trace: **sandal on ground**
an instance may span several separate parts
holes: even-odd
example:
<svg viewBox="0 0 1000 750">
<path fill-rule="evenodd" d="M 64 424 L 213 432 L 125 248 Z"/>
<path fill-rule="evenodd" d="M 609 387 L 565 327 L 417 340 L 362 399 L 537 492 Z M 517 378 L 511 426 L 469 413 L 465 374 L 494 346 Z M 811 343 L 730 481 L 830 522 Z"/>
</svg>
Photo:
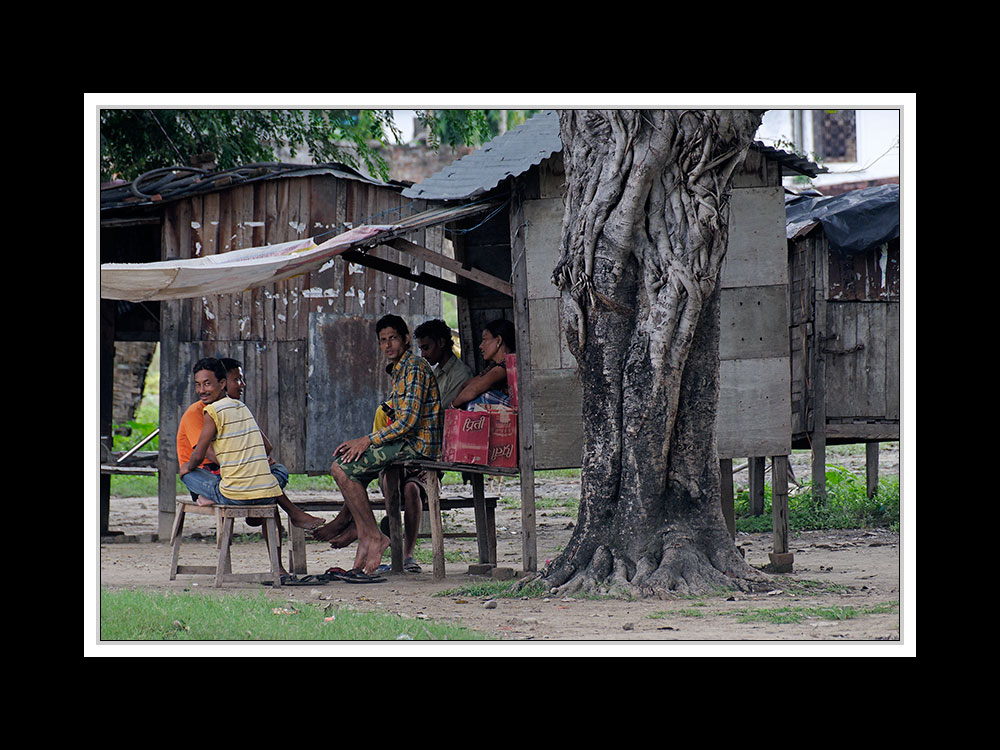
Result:
<svg viewBox="0 0 1000 750">
<path fill-rule="evenodd" d="M 339 576 L 339 580 L 350 583 L 361 583 L 361 584 L 386 582 L 386 578 L 375 575 L 368 575 L 361 569 L 355 568 Z"/>
</svg>

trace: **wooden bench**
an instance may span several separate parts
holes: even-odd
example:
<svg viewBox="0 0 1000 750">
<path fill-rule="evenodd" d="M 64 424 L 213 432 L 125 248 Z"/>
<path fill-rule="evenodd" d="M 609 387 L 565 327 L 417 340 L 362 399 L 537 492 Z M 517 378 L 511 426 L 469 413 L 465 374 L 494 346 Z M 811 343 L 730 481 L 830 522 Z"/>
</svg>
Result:
<svg viewBox="0 0 1000 750">
<path fill-rule="evenodd" d="M 138 451 L 131 451 L 120 455 L 109 452 L 102 456 L 102 461 L 100 466 L 101 474 L 120 475 L 155 475 L 159 472 L 156 464 L 159 452 L 155 451 L 148 452 Z"/>
<path fill-rule="evenodd" d="M 403 571 L 403 532 L 401 514 L 402 477 L 406 469 L 427 470 L 429 474 L 425 507 L 430 517 L 433 564 L 432 569 L 433 577 L 439 580 L 445 578 L 444 539 L 441 511 L 459 508 L 473 508 L 475 516 L 479 564 L 497 565 L 495 514 L 497 498 L 486 498 L 483 476 L 518 476 L 518 470 L 473 464 L 461 464 L 424 460 L 410 460 L 391 464 L 385 472 L 386 499 L 371 501 L 372 509 L 385 510 L 389 521 L 391 561 L 391 572 Z M 438 471 L 453 471 L 471 475 L 473 497 L 442 497 L 438 475 Z M 306 573 L 305 552 L 305 531 L 290 527 L 290 567 L 293 574 Z M 302 501 L 295 504 L 304 510 L 340 510 L 343 506 L 343 500 L 330 501 Z"/>
<path fill-rule="evenodd" d="M 235 506 L 225 505 L 200 506 L 195 502 L 187 500 L 178 500 L 175 521 L 171 537 L 172 553 L 169 575 L 169 580 L 175 580 L 178 574 L 215 575 L 215 587 L 220 587 L 225 582 L 271 582 L 275 587 L 280 586 L 280 574 L 278 554 L 278 538 L 276 505 Z M 270 571 L 265 573 L 232 573 L 231 546 L 235 518 L 262 518 L 264 527 L 263 532 L 268 540 Z M 219 553 L 216 566 L 193 565 L 179 565 L 179 557 L 184 521 L 186 513 L 216 515 L 217 546 Z"/>
</svg>

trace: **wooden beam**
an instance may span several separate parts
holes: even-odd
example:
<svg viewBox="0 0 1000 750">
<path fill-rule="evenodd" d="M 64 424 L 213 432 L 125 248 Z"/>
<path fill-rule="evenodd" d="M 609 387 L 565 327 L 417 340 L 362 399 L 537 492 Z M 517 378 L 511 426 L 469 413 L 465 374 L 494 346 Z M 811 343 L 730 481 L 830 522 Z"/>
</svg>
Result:
<svg viewBox="0 0 1000 750">
<path fill-rule="evenodd" d="M 467 295 L 468 291 L 460 285 L 427 273 L 414 274 L 410 268 L 357 250 L 350 250 L 342 253 L 341 257 L 347 262 L 354 263 L 403 278 L 446 292 L 463 297 Z"/>
<path fill-rule="evenodd" d="M 482 270 L 473 268 L 467 269 L 458 261 L 440 253 L 425 248 L 402 238 L 397 238 L 385 243 L 396 249 L 409 254 L 415 257 L 438 266 L 455 274 L 500 292 L 512 298 L 513 292 L 511 284 Z"/>
</svg>

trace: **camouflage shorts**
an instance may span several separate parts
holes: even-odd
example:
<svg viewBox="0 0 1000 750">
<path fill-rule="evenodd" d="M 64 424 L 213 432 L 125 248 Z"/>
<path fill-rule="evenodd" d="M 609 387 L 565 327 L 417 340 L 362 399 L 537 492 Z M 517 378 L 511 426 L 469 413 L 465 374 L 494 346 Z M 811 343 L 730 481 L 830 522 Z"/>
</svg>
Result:
<svg viewBox="0 0 1000 750">
<path fill-rule="evenodd" d="M 365 487 L 373 480 L 377 478 L 382 470 L 390 463 L 396 460 L 409 459 L 417 459 L 424 458 L 404 441 L 400 440 L 377 446 L 371 446 L 353 462 L 346 462 L 340 457 L 334 458 L 334 462 L 341 468 L 349 479 L 359 482 Z"/>
</svg>

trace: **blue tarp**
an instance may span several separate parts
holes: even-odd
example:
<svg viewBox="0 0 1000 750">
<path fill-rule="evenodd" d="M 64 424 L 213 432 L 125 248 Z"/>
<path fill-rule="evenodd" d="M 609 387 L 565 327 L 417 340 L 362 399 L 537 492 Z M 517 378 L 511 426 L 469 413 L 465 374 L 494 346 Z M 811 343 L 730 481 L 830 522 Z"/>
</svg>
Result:
<svg viewBox="0 0 1000 750">
<path fill-rule="evenodd" d="M 786 201 L 786 236 L 790 239 L 816 223 L 821 225 L 831 248 L 845 255 L 854 255 L 899 237 L 900 214 L 899 199 L 899 184 L 888 184 L 852 191 L 835 196 L 799 197 Z"/>
</svg>

